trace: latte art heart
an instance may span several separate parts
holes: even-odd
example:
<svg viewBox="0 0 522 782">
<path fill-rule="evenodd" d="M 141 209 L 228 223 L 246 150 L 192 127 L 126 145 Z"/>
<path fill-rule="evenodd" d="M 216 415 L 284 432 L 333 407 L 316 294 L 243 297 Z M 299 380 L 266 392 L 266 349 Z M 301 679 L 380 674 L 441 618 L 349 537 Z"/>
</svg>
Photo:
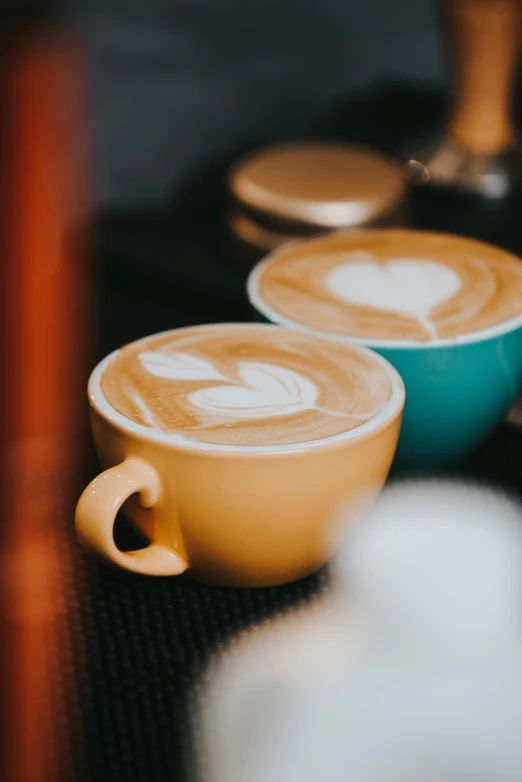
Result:
<svg viewBox="0 0 522 782">
<path fill-rule="evenodd" d="M 238 365 L 238 374 L 245 386 L 234 385 L 211 387 L 188 394 L 188 400 L 201 408 L 213 413 L 230 416 L 237 419 L 248 418 L 267 417 L 275 415 L 286 415 L 314 408 L 318 390 L 312 382 L 292 371 L 278 366 L 243 362 Z"/>
<path fill-rule="evenodd" d="M 156 376 L 169 380 L 188 381 L 219 380 L 229 384 L 204 388 L 188 394 L 186 399 L 194 405 L 206 411 L 235 418 L 278 416 L 313 408 L 317 397 L 317 389 L 311 381 L 284 367 L 252 362 L 238 362 L 236 381 L 226 377 L 214 367 L 211 362 L 185 353 L 165 353 L 148 351 L 140 354 L 138 358 L 146 371 Z"/>
<path fill-rule="evenodd" d="M 461 286 L 460 278 L 456 272 L 440 263 L 423 259 L 392 259 L 380 264 L 369 253 L 366 260 L 345 263 L 332 270 L 326 278 L 326 285 L 333 294 L 352 304 L 404 314 L 417 319 L 420 325 L 433 337 L 437 336 L 437 326 L 429 319 L 429 315 L 436 306 L 447 300 L 460 290 Z"/>
<path fill-rule="evenodd" d="M 272 320 L 305 325 L 310 328 L 374 342 L 451 340 L 475 332 L 484 331 L 522 315 L 522 261 L 498 248 L 463 237 L 402 230 L 376 230 L 333 234 L 281 249 L 255 271 L 250 281 L 250 291 L 253 303 Z"/>
<path fill-rule="evenodd" d="M 102 390 L 112 405 L 123 414 L 145 426 L 178 433 L 208 442 L 246 444 L 263 442 L 288 443 L 320 438 L 351 429 L 367 421 L 381 410 L 390 397 L 391 387 L 386 371 L 376 359 L 349 346 L 338 345 L 288 331 L 259 326 L 244 327 L 251 336 L 241 341 L 230 327 L 213 327 L 207 336 L 204 328 L 183 330 L 180 336 L 161 335 L 125 348 L 102 377 Z"/>
</svg>

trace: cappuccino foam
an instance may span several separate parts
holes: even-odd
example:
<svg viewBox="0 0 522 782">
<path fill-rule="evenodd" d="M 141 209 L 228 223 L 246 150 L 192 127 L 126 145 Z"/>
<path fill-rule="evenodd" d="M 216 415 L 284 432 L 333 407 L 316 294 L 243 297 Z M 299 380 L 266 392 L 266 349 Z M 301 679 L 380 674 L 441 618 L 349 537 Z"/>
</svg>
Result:
<svg viewBox="0 0 522 782">
<path fill-rule="evenodd" d="M 184 329 L 154 336 L 131 344 L 119 351 L 109 363 L 101 378 L 101 392 L 113 408 L 134 423 L 156 430 L 207 443 L 234 445 L 276 445 L 312 441 L 349 431 L 369 421 L 383 409 L 391 398 L 393 389 L 386 365 L 376 356 L 357 347 L 329 341 L 284 329 L 259 325 L 224 325 Z"/>
<path fill-rule="evenodd" d="M 378 230 L 353 233 L 338 233 L 282 249 L 257 270 L 249 286 L 254 302 L 265 303 L 274 314 L 311 328 L 369 340 L 417 341 L 422 342 L 451 339 L 490 328 L 522 315 L 522 261 L 509 253 L 485 243 L 457 236 L 402 230 Z"/>
</svg>

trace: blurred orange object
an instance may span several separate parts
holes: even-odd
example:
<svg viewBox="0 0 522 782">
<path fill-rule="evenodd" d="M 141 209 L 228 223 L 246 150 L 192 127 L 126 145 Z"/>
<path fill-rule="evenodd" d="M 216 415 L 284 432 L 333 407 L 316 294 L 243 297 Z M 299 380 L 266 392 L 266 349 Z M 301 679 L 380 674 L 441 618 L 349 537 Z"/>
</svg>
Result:
<svg viewBox="0 0 522 782">
<path fill-rule="evenodd" d="M 57 715 L 64 698 L 65 656 L 64 632 L 75 598 L 64 587 L 64 571 L 68 567 L 67 538 L 71 535 L 72 516 L 68 490 L 78 468 L 77 436 L 80 429 L 86 347 L 85 299 L 88 289 L 81 247 L 86 210 L 84 184 L 85 146 L 82 134 L 83 68 L 78 50 L 65 38 L 52 30 L 42 34 L 27 34 L 4 55 L 1 89 L 2 140 L 1 181 L 2 256 L 0 290 L 2 383 L 0 410 L 3 514 L 0 523 L 0 690 L 1 694 L 0 777 L 4 782 L 42 782 L 67 777 L 61 755 L 66 737 L 60 734 Z"/>
</svg>

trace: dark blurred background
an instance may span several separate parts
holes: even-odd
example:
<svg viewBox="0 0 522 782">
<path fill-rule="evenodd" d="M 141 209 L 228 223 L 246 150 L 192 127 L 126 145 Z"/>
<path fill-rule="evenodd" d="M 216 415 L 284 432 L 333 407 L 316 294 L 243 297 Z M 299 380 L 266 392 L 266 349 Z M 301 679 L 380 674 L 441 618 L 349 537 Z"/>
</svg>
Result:
<svg viewBox="0 0 522 782">
<path fill-rule="evenodd" d="M 89 44 L 93 67 L 93 109 L 97 202 L 105 206 L 145 204 L 150 206 L 179 196 L 190 181 L 219 157 L 228 157 L 246 146 L 272 139 L 306 135 L 352 95 L 385 80 L 402 77 L 437 83 L 443 71 L 436 16 L 436 2 L 429 0 L 189 0 L 77 0 L 76 25 Z"/>
<path fill-rule="evenodd" d="M 74 19 L 78 35 L 86 42 L 91 68 L 92 146 L 96 219 L 95 245 L 111 306 L 105 306 L 99 355 L 140 335 L 191 323 L 250 318 L 244 290 L 246 268 L 234 261 L 223 226 L 226 207 L 225 176 L 228 166 L 242 153 L 265 142 L 298 137 L 335 137 L 361 141 L 392 151 L 410 128 L 431 126 L 441 106 L 425 100 L 426 90 L 441 83 L 444 57 L 440 45 L 436 2 L 429 0 L 227 0 L 75 0 Z"/>
</svg>

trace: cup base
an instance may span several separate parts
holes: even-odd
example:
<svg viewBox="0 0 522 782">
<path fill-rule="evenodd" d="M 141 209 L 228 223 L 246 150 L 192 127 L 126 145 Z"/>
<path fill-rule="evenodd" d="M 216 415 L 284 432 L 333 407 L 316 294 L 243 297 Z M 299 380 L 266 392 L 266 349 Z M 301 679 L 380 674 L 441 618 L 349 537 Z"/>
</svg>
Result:
<svg viewBox="0 0 522 782">
<path fill-rule="evenodd" d="M 264 577 L 258 574 L 244 574 L 228 575 L 224 573 L 205 573 L 194 570 L 188 570 L 185 576 L 197 582 L 205 585 L 223 588 L 246 589 L 260 589 L 284 586 L 289 584 L 293 584 L 304 579 L 316 576 L 328 567 L 327 563 L 320 566 L 296 570 L 294 573 L 288 573 L 279 577 L 273 576 L 268 576 Z"/>
</svg>

